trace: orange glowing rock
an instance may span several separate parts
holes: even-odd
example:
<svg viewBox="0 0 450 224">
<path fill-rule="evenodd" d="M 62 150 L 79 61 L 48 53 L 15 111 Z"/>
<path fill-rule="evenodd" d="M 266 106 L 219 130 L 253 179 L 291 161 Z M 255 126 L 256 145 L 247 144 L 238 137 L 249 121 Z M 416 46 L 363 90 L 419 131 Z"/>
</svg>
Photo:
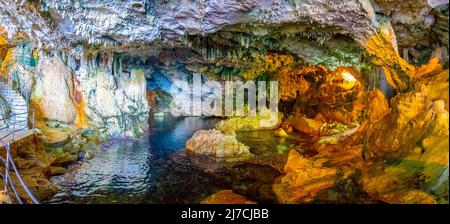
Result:
<svg viewBox="0 0 450 224">
<path fill-rule="evenodd" d="M 416 79 L 421 78 L 421 77 L 426 75 L 438 73 L 442 71 L 443 69 L 442 65 L 439 62 L 439 58 L 435 57 L 432 57 L 427 64 L 420 66 L 422 67 L 417 68 L 414 78 Z"/>
<path fill-rule="evenodd" d="M 309 203 L 319 191 L 333 186 L 337 177 L 337 169 L 322 167 L 320 161 L 317 163 L 302 156 L 295 150 L 291 150 L 289 153 L 288 159 L 285 166 L 284 171 L 286 175 L 281 178 L 278 182 L 273 185 L 273 190 L 277 197 L 280 203 L 292 204 L 293 203 Z"/>
<path fill-rule="evenodd" d="M 85 111 L 85 101 L 81 94 L 81 92 L 77 90 L 75 90 L 74 93 L 75 104 L 76 110 L 76 117 L 74 123 L 75 126 L 82 128 L 86 128 L 88 125 L 88 118 Z"/>
<path fill-rule="evenodd" d="M 447 69 L 437 74 L 430 76 L 424 77 L 416 82 L 415 84 L 416 88 L 417 88 L 424 92 L 429 99 L 434 100 L 442 100 L 445 104 L 445 110 L 449 111 L 449 70 Z"/>
<path fill-rule="evenodd" d="M 0 69 L 0 76 L 4 76 L 5 77 L 9 75 L 9 72 L 8 72 L 10 68 L 15 62 L 15 58 L 13 48 L 9 47 L 4 48 L 6 47 L 5 46 L 4 44 L 2 48 L 3 48 L 7 50 L 2 50 L 2 52 L 0 52 L 1 53 L 3 54 L 2 59 L 2 61 Z"/>
<path fill-rule="evenodd" d="M 274 131 L 274 135 L 278 137 L 286 137 L 290 135 L 282 128 L 279 128 Z"/>
<path fill-rule="evenodd" d="M 342 76 L 344 81 L 340 84 L 338 85 L 341 87 L 345 90 L 349 90 L 356 86 L 356 85 L 358 82 L 349 72 L 345 71 L 341 73 L 341 77 Z"/>
<path fill-rule="evenodd" d="M 200 204 L 256 204 L 256 202 L 247 199 L 246 197 L 236 194 L 231 190 L 223 190 L 209 196 L 201 201 Z"/>
<path fill-rule="evenodd" d="M 400 89 L 405 89 L 409 87 L 409 79 L 413 78 L 415 74 L 415 66 L 411 65 L 400 56 L 396 47 L 395 34 L 391 26 L 383 25 L 380 32 L 379 32 L 368 39 L 365 46 L 366 51 L 372 58 L 373 63 L 382 67 L 385 68 L 385 73 L 387 73 L 388 82 L 395 88 Z"/>
<path fill-rule="evenodd" d="M 307 92 L 310 87 L 310 83 L 305 80 L 304 76 L 310 74 L 318 77 L 317 75 L 324 72 L 326 70 L 324 68 L 316 66 L 310 66 L 306 67 L 296 68 L 289 67 L 280 69 L 277 73 L 276 77 L 279 82 L 280 90 L 281 90 L 280 95 L 280 100 L 296 99 L 299 94 L 303 94 Z"/>
<path fill-rule="evenodd" d="M 315 119 L 311 119 L 304 116 L 296 116 L 295 120 L 293 125 L 296 130 L 302 133 L 308 134 L 312 136 L 317 136 L 319 135 L 319 131 L 322 124 L 323 123 Z"/>
<path fill-rule="evenodd" d="M 148 90 L 147 92 L 146 90 L 146 99 L 149 105 L 151 110 L 154 112 L 156 111 L 157 102 L 156 101 L 157 95 L 156 91 L 152 91 Z"/>
<path fill-rule="evenodd" d="M 9 199 L 6 192 L 5 194 L 4 191 L 5 190 L 0 190 L 0 205 L 2 204 L 6 204 L 10 203 Z"/>
<path fill-rule="evenodd" d="M 402 58 L 401 57 L 398 52 L 395 45 L 393 44 L 395 36 L 393 29 L 389 26 L 383 26 L 380 32 L 372 36 L 366 43 L 365 49 L 373 58 L 372 62 L 383 67 L 394 67 L 398 68 L 405 73 L 412 77 L 415 71 L 414 65 L 411 65 Z"/>
<path fill-rule="evenodd" d="M 369 92 L 368 91 L 367 97 L 368 99 L 367 114 L 369 121 L 375 122 L 384 117 L 390 111 L 389 104 L 387 100 L 379 89 L 374 89 L 373 91 Z"/>
<path fill-rule="evenodd" d="M 75 127 L 86 128 L 88 125 L 88 118 L 85 111 L 85 101 L 82 93 L 79 89 L 79 83 L 76 79 L 74 76 L 73 80 L 74 82 L 73 97 L 76 110 L 76 115 L 74 122 Z"/>
</svg>

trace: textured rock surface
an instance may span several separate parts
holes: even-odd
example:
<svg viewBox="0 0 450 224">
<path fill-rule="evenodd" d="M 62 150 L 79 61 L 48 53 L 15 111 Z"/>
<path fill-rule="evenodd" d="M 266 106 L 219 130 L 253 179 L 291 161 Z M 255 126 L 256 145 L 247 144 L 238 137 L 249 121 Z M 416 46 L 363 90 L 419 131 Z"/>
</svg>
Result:
<svg viewBox="0 0 450 224">
<path fill-rule="evenodd" d="M 67 128 L 93 130 L 101 135 L 139 135 L 147 129 L 149 112 L 168 112 L 172 101 L 171 84 L 178 81 L 193 82 L 192 74 L 201 73 L 203 82 L 215 80 L 222 84 L 228 81 L 279 81 L 279 111 L 282 116 L 264 121 L 260 116 L 235 116 L 217 123 L 217 130 L 199 131 L 185 144 L 188 151 L 218 158 L 250 156 L 249 148 L 238 141 L 234 135 L 235 131 L 250 131 L 280 128 L 274 133 L 280 137 L 291 137 L 300 133 L 310 135 L 314 144 L 298 151 L 291 150 L 283 175 L 272 188 L 281 203 L 295 203 L 320 202 L 322 196 L 332 197 L 335 189 L 348 187 L 344 182 L 352 182 L 367 196 L 390 203 L 448 203 L 448 140 L 448 116 L 448 1 L 362 0 L 337 1 L 319 0 L 177 0 L 154 1 L 84 0 L 22 1 L 0 1 L 0 78 L 11 78 L 14 86 L 25 96 L 31 96 L 31 107 L 36 109 L 37 125 L 46 136 L 42 138 L 50 145 L 64 144 L 74 136 L 67 134 L 54 134 Z M 61 149 L 53 152 L 59 156 L 55 163 L 63 163 L 74 159 L 74 152 Z M 181 95 L 185 98 L 192 96 L 192 90 L 182 90 Z M 7 111 L 9 106 L 0 99 L 0 110 Z M 357 176 L 350 180 L 349 173 Z"/>
<path fill-rule="evenodd" d="M 363 183 L 366 191 L 389 203 L 448 203 L 448 171 L 449 163 L 448 156 L 449 152 L 448 147 L 448 112 L 445 108 L 448 101 L 439 100 L 442 96 L 430 93 L 431 91 L 426 91 L 427 85 L 418 85 L 417 90 L 393 99 L 394 110 L 373 126 L 367 148 L 367 158 L 388 158 L 388 161 L 397 161 L 392 164 L 388 162 L 387 167 L 377 171 L 372 171 L 364 178 Z M 432 86 L 439 87 L 439 76 L 444 76 L 448 78 L 448 70 L 434 76 L 435 78 L 426 80 Z M 448 85 L 443 84 L 446 90 L 441 93 L 448 92 Z M 437 81 L 433 86 L 432 80 Z M 389 133 L 383 130 L 390 130 Z"/>
<path fill-rule="evenodd" d="M 161 35 L 162 39 L 176 38 L 184 34 L 192 35 L 214 33 L 226 26 L 245 23 L 275 25 L 311 21 L 328 27 L 332 27 L 343 33 L 351 33 L 360 38 L 371 32 L 370 28 L 375 27 L 375 16 L 373 8 L 369 2 L 364 0 L 356 1 L 336 2 L 324 4 L 325 1 L 317 0 L 305 2 L 265 1 L 256 0 L 236 1 L 238 0 L 224 1 L 215 0 L 211 1 L 129 1 L 124 3 L 116 0 L 102 1 L 89 1 L 75 2 L 63 0 L 56 1 L 41 1 L 39 5 L 31 2 L 7 1 L 2 3 L 1 17 L 10 33 L 21 31 L 47 45 L 65 45 L 83 41 L 90 43 L 127 44 L 151 42 L 155 40 Z M 63 36 L 65 41 L 60 41 Z"/>
<path fill-rule="evenodd" d="M 251 116 L 233 117 L 228 119 L 222 120 L 216 124 L 216 128 L 226 134 L 233 134 L 237 131 L 251 131 L 269 129 L 273 129 L 280 125 L 283 115 L 277 111 L 267 110 L 263 111 L 268 114 L 264 115 Z"/>
<path fill-rule="evenodd" d="M 320 163 L 315 164 L 313 161 L 303 157 L 295 150 L 291 150 L 284 169 L 286 175 L 282 177 L 279 182 L 273 185 L 273 189 L 280 203 L 285 203 L 289 204 L 298 203 L 305 203 L 310 202 L 315 195 L 321 190 L 328 188 L 334 185 L 336 179 L 338 174 L 337 169 L 322 167 Z"/>
<path fill-rule="evenodd" d="M 72 99 L 73 99 L 73 84 L 72 75 L 70 71 L 59 58 L 55 57 L 53 58 L 45 59 L 40 62 L 37 71 L 43 74 L 36 78 L 36 84 L 34 92 L 33 90 L 32 100 L 35 101 L 38 106 L 36 109 L 40 111 L 45 118 L 66 123 L 72 123 L 75 119 L 76 113 L 76 109 Z"/>
<path fill-rule="evenodd" d="M 235 193 L 231 190 L 223 190 L 209 196 L 201 201 L 200 203 L 203 204 L 256 204 L 256 203 L 252 201 L 247 199 L 246 197 L 239 195 Z"/>
<path fill-rule="evenodd" d="M 201 130 L 196 132 L 191 139 L 186 142 L 186 150 L 193 153 L 201 154 L 210 156 L 216 158 L 225 158 L 247 156 L 251 155 L 248 147 L 238 141 L 235 136 L 231 135 L 226 135 L 219 131 L 220 130 L 213 129 L 209 130 Z"/>
</svg>

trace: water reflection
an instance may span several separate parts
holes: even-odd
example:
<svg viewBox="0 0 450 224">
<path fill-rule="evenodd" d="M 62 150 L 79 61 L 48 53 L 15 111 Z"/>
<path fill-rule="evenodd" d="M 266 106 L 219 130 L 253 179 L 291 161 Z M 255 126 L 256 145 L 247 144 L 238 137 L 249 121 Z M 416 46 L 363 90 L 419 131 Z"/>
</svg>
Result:
<svg viewBox="0 0 450 224">
<path fill-rule="evenodd" d="M 112 140 L 95 152 L 95 157 L 90 160 L 79 161 L 69 167 L 69 172 L 63 175 L 53 177 L 52 181 L 61 189 L 48 203 L 141 203 L 150 200 L 148 196 L 149 189 L 156 187 L 160 184 L 156 182 L 160 176 L 164 176 L 171 171 L 166 170 L 167 161 L 171 154 L 184 148 L 186 142 L 193 134 L 196 130 L 203 129 L 210 129 L 217 120 L 211 119 L 205 119 L 193 117 L 177 118 L 168 116 L 164 117 L 155 117 L 150 122 L 151 127 L 149 134 L 136 140 Z"/>
<path fill-rule="evenodd" d="M 80 161 L 70 166 L 66 174 L 53 177 L 52 181 L 59 186 L 60 190 L 48 203 L 197 203 L 203 198 L 217 191 L 239 185 L 250 183 L 247 178 L 241 181 L 242 174 L 234 174 L 235 170 L 226 169 L 231 172 L 225 172 L 221 163 L 201 156 L 187 156 L 184 152 L 185 142 L 199 129 L 211 129 L 218 120 L 195 117 L 176 118 L 168 116 L 164 117 L 155 117 L 150 120 L 150 131 L 147 135 L 135 140 L 128 140 L 118 139 L 108 142 L 96 151 L 93 159 Z M 291 139 L 282 139 L 274 137 L 272 129 L 267 131 L 245 132 L 238 132 L 238 139 L 250 147 L 252 152 L 258 155 L 280 154 L 285 152 L 297 142 Z M 255 167 L 246 168 L 238 167 L 237 172 L 249 172 L 247 176 L 255 176 Z M 270 190 L 270 180 L 266 180 L 265 187 Z M 267 175 L 274 179 L 276 172 L 272 175 Z"/>
</svg>

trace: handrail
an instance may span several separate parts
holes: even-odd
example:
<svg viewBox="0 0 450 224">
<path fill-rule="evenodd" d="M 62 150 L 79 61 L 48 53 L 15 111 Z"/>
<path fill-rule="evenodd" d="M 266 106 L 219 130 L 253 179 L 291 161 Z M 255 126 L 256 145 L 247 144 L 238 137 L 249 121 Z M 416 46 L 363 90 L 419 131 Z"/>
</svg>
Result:
<svg viewBox="0 0 450 224">
<path fill-rule="evenodd" d="M 6 124 L 6 126 L 1 128 L 0 127 L 0 131 L 5 130 L 10 130 L 11 125 L 13 127 L 12 130 L 5 135 L 4 136 L 0 136 L 0 141 L 7 138 L 8 136 L 13 135 L 13 141 L 14 139 L 14 134 L 21 131 L 28 129 L 28 127 L 28 123 L 29 119 L 20 121 L 16 121 L 16 116 L 18 115 L 29 114 L 25 112 L 26 113 L 14 113 L 10 116 L 14 118 L 14 120 L 12 124 Z M 34 110 L 32 110 L 32 125 L 31 129 L 34 130 Z M 24 127 L 18 129 L 17 130 L 16 125 L 22 124 L 25 123 L 27 124 L 27 125 L 24 125 Z"/>
<path fill-rule="evenodd" d="M 1 119 L 0 117 L 0 121 L 4 121 L 10 118 L 11 118 L 16 115 L 21 115 L 28 114 L 28 112 L 23 112 L 21 113 L 12 113 L 11 115 L 3 116 L 3 114 Z"/>
<path fill-rule="evenodd" d="M 34 196 L 22 178 L 14 162 L 11 157 L 10 150 L 10 143 L 3 144 L 5 145 L 6 155 L 6 159 L 1 158 L 3 163 L 4 161 L 5 169 L 5 175 L 1 175 L 6 179 L 4 179 L 5 185 L 5 192 L 8 196 L 11 202 L 11 197 L 8 190 L 8 185 L 10 186 L 13 192 L 16 199 L 19 203 L 19 204 L 23 204 L 23 202 L 18 194 L 17 190 L 11 178 L 9 168 L 10 164 L 13 169 L 15 173 L 15 174 L 23 188 L 26 192 L 34 204 L 39 204 L 39 202 Z"/>
<path fill-rule="evenodd" d="M 0 143 L 3 143 L 4 147 L 6 151 L 6 160 L 0 156 L 0 161 L 3 162 L 5 169 L 5 174 L 0 175 L 4 182 L 4 192 L 7 196 L 10 202 L 12 202 L 12 198 L 9 192 L 9 188 L 12 190 L 14 197 L 19 204 L 23 204 L 23 202 L 19 195 L 17 190 L 11 178 L 10 171 L 10 165 L 20 183 L 22 187 L 28 195 L 34 204 L 39 204 L 39 202 L 34 196 L 22 178 L 12 158 L 10 151 L 10 144 L 14 141 L 15 133 L 28 129 L 28 123 L 30 120 L 29 107 L 29 103 L 27 98 L 27 105 L 26 112 L 20 113 L 13 113 L 6 117 L 0 118 L 0 121 L 6 121 L 10 118 L 13 118 L 13 123 L 5 122 L 6 126 L 0 129 L 0 131 L 5 130 L 11 130 L 4 136 L 0 136 Z M 17 115 L 24 115 L 25 113 L 28 119 L 20 121 L 16 121 Z M 35 117 L 33 109 L 32 112 L 31 128 L 34 132 Z M 5 143 L 5 139 L 10 136 L 11 134 L 13 138 L 6 142 Z M 23 127 L 16 128 L 16 125 L 23 125 Z M 9 129 L 12 125 L 12 130 Z M 25 125 L 22 124 L 25 123 Z"/>
<path fill-rule="evenodd" d="M 10 151 L 10 145 L 9 143 L 5 145 L 5 147 L 7 155 L 7 159 L 6 164 L 10 163 L 16 175 L 16 176 L 24 189 L 27 193 L 30 198 L 34 204 L 39 204 L 39 202 L 34 196 L 22 178 L 14 162 L 11 158 Z M 16 198 L 21 205 L 23 203 L 17 193 L 13 184 L 13 183 L 10 178 L 10 175 L 8 175 L 9 182 L 15 194 Z M 9 174 L 9 170 L 6 170 L 5 168 L 5 172 Z"/>
</svg>

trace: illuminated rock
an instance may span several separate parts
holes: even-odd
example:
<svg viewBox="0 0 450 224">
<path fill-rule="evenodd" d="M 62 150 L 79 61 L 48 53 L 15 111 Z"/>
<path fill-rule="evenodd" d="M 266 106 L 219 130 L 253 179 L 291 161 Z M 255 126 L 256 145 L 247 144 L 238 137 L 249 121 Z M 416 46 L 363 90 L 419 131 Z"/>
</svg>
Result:
<svg viewBox="0 0 450 224">
<path fill-rule="evenodd" d="M 441 100 L 444 102 L 445 106 L 445 110 L 449 111 L 449 82 L 447 81 L 449 78 L 449 69 L 442 71 L 437 74 L 426 77 L 424 77 L 416 82 L 415 84 L 416 88 L 421 89 L 430 100 Z"/>
<path fill-rule="evenodd" d="M 193 153 L 206 155 L 210 156 L 214 158 L 223 158 L 236 157 L 247 156 L 251 155 L 249 148 L 237 140 L 235 136 L 231 135 L 226 135 L 219 131 L 220 130 L 213 129 L 209 130 L 201 130 L 196 132 L 186 143 L 186 150 Z"/>
<path fill-rule="evenodd" d="M 237 194 L 235 193 L 231 190 L 223 190 L 209 196 L 201 201 L 200 204 L 256 204 L 256 202 L 249 200 L 245 197 Z"/>
<path fill-rule="evenodd" d="M 290 135 L 282 128 L 280 128 L 274 131 L 274 135 L 278 137 L 285 137 Z"/>
<path fill-rule="evenodd" d="M 367 93 L 367 101 L 369 102 L 367 108 L 367 115 L 369 120 L 374 122 L 377 121 L 385 116 L 389 111 L 390 110 L 388 101 L 387 100 L 383 94 L 379 89 L 375 89 L 372 91 Z"/>
<path fill-rule="evenodd" d="M 39 64 L 38 69 L 43 75 L 38 78 L 36 82 L 36 86 L 31 98 L 38 104 L 39 109 L 44 117 L 46 119 L 58 121 L 65 123 L 70 123 L 74 122 L 76 115 L 76 109 L 72 100 L 73 98 L 73 84 L 72 75 L 70 71 L 59 58 L 54 57 L 42 60 Z"/>
<path fill-rule="evenodd" d="M 280 125 L 282 120 L 283 114 L 277 111 L 274 111 L 267 109 L 263 112 L 264 115 L 257 114 L 256 116 L 252 116 L 234 117 L 228 119 L 222 120 L 216 124 L 216 128 L 224 133 L 228 134 L 232 134 L 236 131 L 249 131 L 256 130 L 273 129 Z"/>
<path fill-rule="evenodd" d="M 319 136 L 319 132 L 321 125 L 322 127 L 322 122 L 318 120 L 312 119 L 310 119 L 304 116 L 296 116 L 293 125 L 294 129 L 302 133 L 308 134 L 314 136 Z"/>
<path fill-rule="evenodd" d="M 0 204 L 7 204 L 9 203 L 9 199 L 7 195 L 6 194 L 5 192 L 4 194 L 4 190 L 0 190 Z"/>
<path fill-rule="evenodd" d="M 375 161 L 372 167 L 379 167 L 368 172 L 363 179 L 363 185 L 366 192 L 390 203 L 448 203 L 448 170 L 449 164 L 448 127 L 449 117 L 448 112 L 445 108 L 445 102 L 441 100 L 432 101 L 432 93 L 429 98 L 423 88 L 419 88 L 414 91 L 394 98 L 392 102 L 393 106 L 392 111 L 373 126 L 369 135 L 369 140 L 366 146 L 365 157 Z M 376 158 L 386 158 L 383 162 Z M 394 162 L 385 164 L 385 160 Z"/>
<path fill-rule="evenodd" d="M 124 77 L 116 78 L 103 69 L 99 69 L 90 74 L 92 75 L 83 86 L 83 90 L 86 96 L 86 113 L 93 123 L 106 127 L 111 135 L 118 135 L 125 134 L 130 136 L 134 136 L 144 132 L 148 128 L 147 123 L 149 108 L 146 98 L 145 78 L 141 72 L 132 73 L 130 77 Z M 127 116 L 123 117 L 124 113 Z"/>
<path fill-rule="evenodd" d="M 302 156 L 295 150 L 291 150 L 289 153 L 288 159 L 284 168 L 285 175 L 280 178 L 280 180 L 273 185 L 273 190 L 277 196 L 279 202 L 287 204 L 298 203 L 309 203 L 319 191 L 333 186 L 338 175 L 337 169 L 322 167 L 320 164 L 313 161 Z"/>
</svg>

